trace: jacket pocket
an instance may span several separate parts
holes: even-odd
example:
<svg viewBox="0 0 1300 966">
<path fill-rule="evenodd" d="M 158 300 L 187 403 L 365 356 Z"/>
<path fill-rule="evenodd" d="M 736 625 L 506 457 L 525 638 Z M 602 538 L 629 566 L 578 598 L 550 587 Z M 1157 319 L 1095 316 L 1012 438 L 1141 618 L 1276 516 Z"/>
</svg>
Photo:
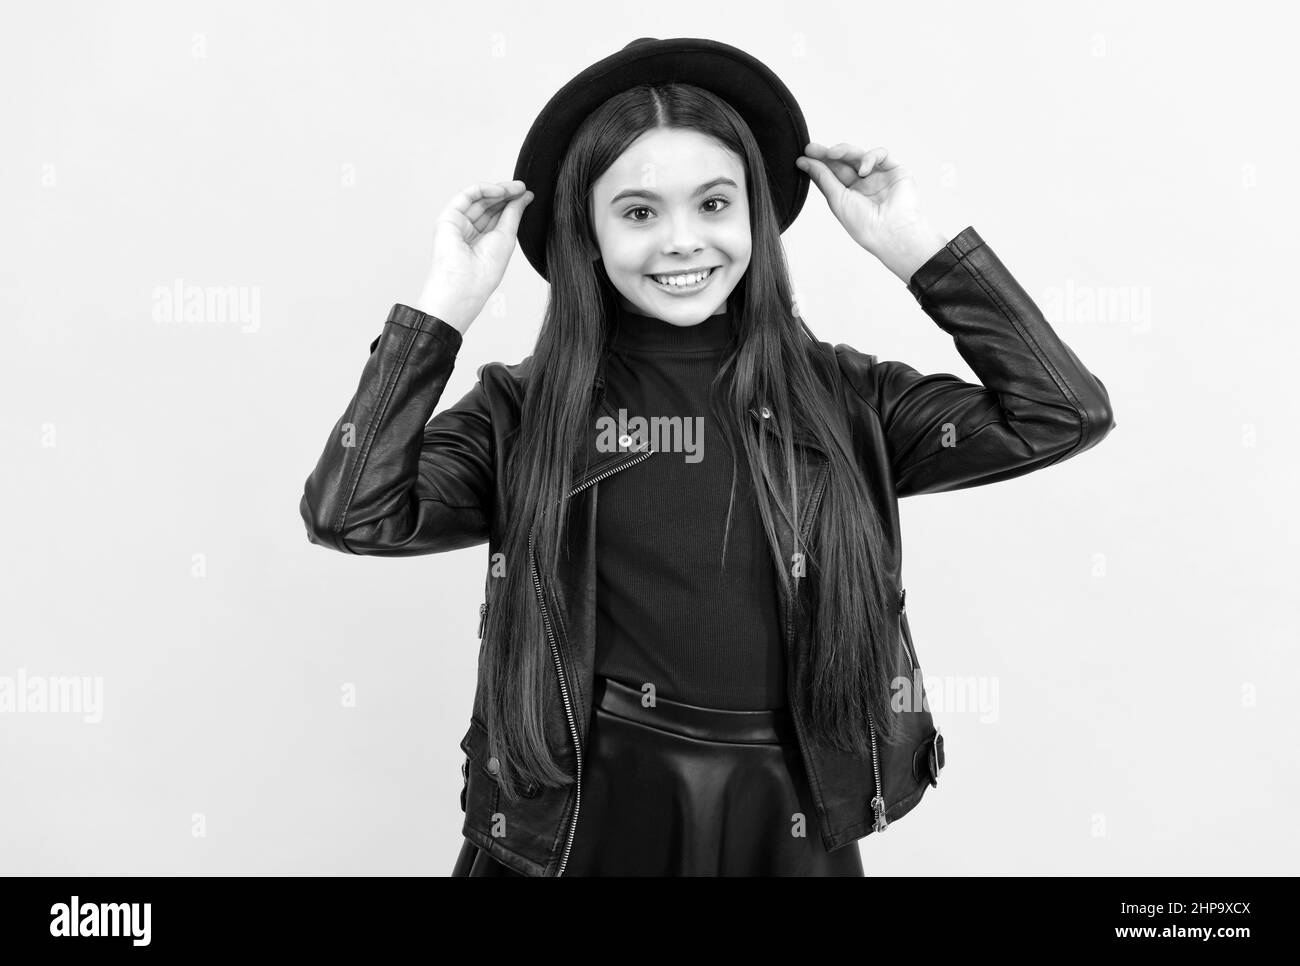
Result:
<svg viewBox="0 0 1300 966">
<path fill-rule="evenodd" d="M 490 834 L 494 816 L 501 811 L 500 765 L 496 757 L 491 754 L 486 727 L 478 718 L 472 716 L 469 728 L 459 745 L 466 755 L 462 764 L 463 784 L 461 796 L 462 811 L 466 813 L 466 823 Z M 531 784 L 518 790 L 524 799 L 535 799 L 541 790 L 536 784 Z"/>
<path fill-rule="evenodd" d="M 493 770 L 496 766 L 496 759 L 490 755 L 486 728 L 475 718 L 471 718 L 470 726 L 459 745 L 466 757 L 462 765 L 463 783 L 461 801 L 466 826 L 489 835 L 492 831 L 493 815 L 498 812 L 500 792 Z"/>
</svg>

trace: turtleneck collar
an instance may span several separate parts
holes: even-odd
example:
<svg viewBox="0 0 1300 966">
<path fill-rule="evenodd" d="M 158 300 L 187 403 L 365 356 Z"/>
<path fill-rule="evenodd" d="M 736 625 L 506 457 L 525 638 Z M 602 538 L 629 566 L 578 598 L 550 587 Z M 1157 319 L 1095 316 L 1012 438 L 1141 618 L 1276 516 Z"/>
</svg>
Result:
<svg viewBox="0 0 1300 966">
<path fill-rule="evenodd" d="M 730 300 L 722 313 L 712 315 L 695 325 L 679 326 L 625 307 L 619 301 L 611 335 L 611 345 L 616 348 L 637 351 L 666 352 L 714 352 L 726 347 L 734 331 Z"/>
</svg>

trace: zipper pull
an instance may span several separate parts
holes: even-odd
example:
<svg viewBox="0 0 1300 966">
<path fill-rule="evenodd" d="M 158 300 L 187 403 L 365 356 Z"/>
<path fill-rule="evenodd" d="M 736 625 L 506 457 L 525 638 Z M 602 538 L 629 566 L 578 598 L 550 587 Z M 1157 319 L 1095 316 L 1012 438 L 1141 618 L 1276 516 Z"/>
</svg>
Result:
<svg viewBox="0 0 1300 966">
<path fill-rule="evenodd" d="M 485 628 L 488 605 L 486 601 L 480 604 L 480 621 L 478 631 L 478 635 L 479 639 L 482 639 Z"/>
<path fill-rule="evenodd" d="M 906 589 L 902 588 L 900 592 L 900 614 L 905 612 L 905 606 Z"/>
<path fill-rule="evenodd" d="M 873 830 L 878 832 L 883 831 L 889 826 L 885 815 L 885 804 L 883 799 L 880 795 L 876 795 L 871 802 L 874 814 Z"/>
</svg>

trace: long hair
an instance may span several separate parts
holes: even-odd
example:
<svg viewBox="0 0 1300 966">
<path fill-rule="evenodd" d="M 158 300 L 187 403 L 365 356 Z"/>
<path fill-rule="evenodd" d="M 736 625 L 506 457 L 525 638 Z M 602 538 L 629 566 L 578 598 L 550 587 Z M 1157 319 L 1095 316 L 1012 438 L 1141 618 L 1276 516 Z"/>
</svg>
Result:
<svg viewBox="0 0 1300 966">
<path fill-rule="evenodd" d="M 555 757 L 569 734 L 546 731 L 547 711 L 558 711 L 561 698 L 548 633 L 536 592 L 554 574 L 565 537 L 574 459 L 585 451 L 591 426 L 592 391 L 618 301 L 603 264 L 592 261 L 595 237 L 589 205 L 593 184 L 638 137 L 653 128 L 691 129 L 716 139 L 745 164 L 752 242 L 750 264 L 731 295 L 735 336 L 710 387 L 710 403 L 734 459 L 724 549 L 735 502 L 737 444 L 746 462 L 776 573 L 791 607 L 799 604 L 798 582 L 810 581 L 812 641 L 795 663 L 794 692 L 818 741 L 863 756 L 870 754 L 869 712 L 879 740 L 889 741 L 898 731 L 887 688 L 897 644 L 890 585 L 880 554 L 884 532 L 853 456 L 841 413 L 826 411 L 811 358 L 818 341 L 794 312 L 792 290 L 763 157 L 748 126 L 727 102 L 693 85 L 666 84 L 631 88 L 609 99 L 578 129 L 560 168 L 546 250 L 550 295 L 533 355 L 517 433 L 507 461 L 504 567 L 494 584 L 480 656 L 486 687 L 482 713 L 500 767 L 499 784 L 510 802 L 525 786 L 558 786 L 570 780 Z M 798 492 L 791 431 L 774 443 L 747 416 L 747 409 L 768 404 L 786 418 L 785 429 L 801 426 L 820 444 L 830 461 L 817 527 L 809 536 L 809 547 L 780 547 L 775 524 L 779 513 L 795 534 L 808 493 Z M 530 565 L 530 530 L 537 581 Z"/>
</svg>

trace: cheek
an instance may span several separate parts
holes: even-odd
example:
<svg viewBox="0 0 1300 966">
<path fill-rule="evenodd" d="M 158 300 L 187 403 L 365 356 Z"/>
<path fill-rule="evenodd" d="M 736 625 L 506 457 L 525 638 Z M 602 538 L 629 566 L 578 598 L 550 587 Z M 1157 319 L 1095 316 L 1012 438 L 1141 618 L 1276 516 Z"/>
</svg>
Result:
<svg viewBox="0 0 1300 966">
<path fill-rule="evenodd" d="M 643 266 L 652 258 L 654 253 L 652 248 L 627 238 L 607 239 L 605 250 L 605 260 L 612 270 L 624 273 L 640 274 Z"/>
<path fill-rule="evenodd" d="M 741 223 L 719 238 L 719 244 L 723 251 L 735 262 L 745 262 L 749 259 L 752 247 L 752 240 L 747 223 Z"/>
<path fill-rule="evenodd" d="M 751 257 L 751 245 L 747 238 L 735 245 L 727 248 L 726 253 L 731 259 L 731 270 L 736 271 L 742 271 L 749 265 Z"/>
</svg>

